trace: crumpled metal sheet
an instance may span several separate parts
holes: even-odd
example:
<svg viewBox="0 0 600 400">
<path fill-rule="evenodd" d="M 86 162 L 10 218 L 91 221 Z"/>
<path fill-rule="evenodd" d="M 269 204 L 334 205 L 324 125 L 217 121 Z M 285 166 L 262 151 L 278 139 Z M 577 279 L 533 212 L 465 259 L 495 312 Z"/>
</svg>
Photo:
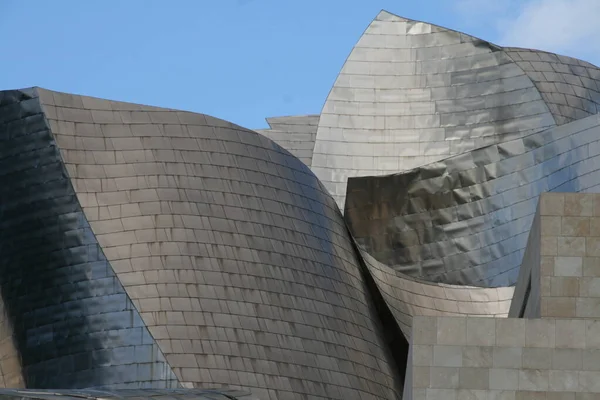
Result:
<svg viewBox="0 0 600 400">
<path fill-rule="evenodd" d="M 339 74 L 321 112 L 311 167 L 343 209 L 345 200 L 347 180 L 352 177 L 385 175 L 408 170 L 489 145 L 510 140 L 595 114 L 600 104 L 600 69 L 580 60 L 535 50 L 504 48 L 469 35 L 427 23 L 407 19 L 382 11 L 368 27 L 354 47 Z"/>
<path fill-rule="evenodd" d="M 598 114 L 586 118 L 517 139 L 485 147 L 406 172 L 385 176 L 353 178 L 349 180 L 345 216 L 354 237 L 362 248 L 380 262 L 402 273 L 431 281 L 465 285 L 490 286 L 509 286 L 515 284 L 539 195 L 544 191 L 591 192 L 598 190 L 600 183 L 600 124 Z"/>
</svg>

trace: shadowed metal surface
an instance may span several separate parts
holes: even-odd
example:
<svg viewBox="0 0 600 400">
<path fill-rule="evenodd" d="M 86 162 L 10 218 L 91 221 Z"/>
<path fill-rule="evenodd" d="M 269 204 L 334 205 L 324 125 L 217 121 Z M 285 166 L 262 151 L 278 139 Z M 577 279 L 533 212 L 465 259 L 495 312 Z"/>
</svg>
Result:
<svg viewBox="0 0 600 400">
<path fill-rule="evenodd" d="M 313 152 L 319 119 L 319 115 L 309 115 L 305 116 L 272 117 L 266 119 L 271 129 L 254 130 L 272 140 L 310 167 L 312 162 Z"/>
<path fill-rule="evenodd" d="M 533 82 L 551 111 L 556 122 L 559 125 L 583 118 L 596 113 L 600 110 L 600 69 L 587 62 L 569 57 L 541 51 L 516 48 L 503 48 L 506 53 L 527 75 Z"/>
<path fill-rule="evenodd" d="M 106 259 L 80 207 L 34 89 L 0 92 L 0 287 L 4 318 L 0 364 L 5 386 L 46 388 L 121 387 L 144 387 L 165 388 L 178 386 L 174 375 Z"/>
<path fill-rule="evenodd" d="M 600 127 L 598 114 L 522 138 L 486 147 L 403 173 L 386 176 L 349 179 L 346 217 L 353 235 L 363 249 L 384 264 L 406 274 L 440 282 L 486 286 L 510 286 L 516 281 L 539 195 L 544 191 L 589 192 L 597 191 L 600 184 Z"/>
<path fill-rule="evenodd" d="M 115 390 L 93 390 L 89 389 L 81 390 L 38 390 L 16 389 L 0 389 L 0 400 L 28 400 L 32 399 L 47 400 L 78 400 L 85 399 L 96 400 L 113 399 L 142 400 L 148 399 L 157 400 L 260 400 L 247 392 L 234 390 L 201 390 L 193 389 L 171 390 L 152 390 L 148 389 L 140 390 L 129 389 Z"/>
<path fill-rule="evenodd" d="M 40 90 L 43 106 L 78 198 L 102 249 L 179 380 L 187 387 L 214 385 L 248 388 L 260 398 L 394 398 L 401 393 L 401 376 L 396 373 L 360 269 L 359 260 L 335 202 L 307 167 L 288 152 L 259 134 L 207 116 Z"/>
</svg>

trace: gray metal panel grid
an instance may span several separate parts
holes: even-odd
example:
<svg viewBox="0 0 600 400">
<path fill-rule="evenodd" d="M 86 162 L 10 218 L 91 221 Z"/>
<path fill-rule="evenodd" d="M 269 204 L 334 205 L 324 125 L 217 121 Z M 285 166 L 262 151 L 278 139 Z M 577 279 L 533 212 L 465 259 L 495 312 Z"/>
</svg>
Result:
<svg viewBox="0 0 600 400">
<path fill-rule="evenodd" d="M 510 286 L 516 281 L 539 195 L 546 191 L 596 192 L 600 184 L 600 124 L 598 114 L 589 117 L 521 138 L 486 147 L 403 173 L 379 177 L 352 178 L 349 183 L 346 217 L 354 236 L 362 248 L 381 262 L 403 273 L 435 281 L 482 286 Z"/>
<path fill-rule="evenodd" d="M 267 118 L 270 128 L 268 129 L 254 130 L 272 140 L 310 167 L 312 162 L 313 151 L 316 137 L 319 119 L 319 115 L 309 115 L 305 116 L 296 116 Z"/>
<path fill-rule="evenodd" d="M 406 338 L 411 341 L 412 319 L 416 316 L 463 316 L 507 318 L 514 292 L 514 287 L 490 288 L 434 283 L 416 279 L 397 271 L 378 261 L 361 248 L 360 251 L 366 266 L 385 302 Z"/>
<path fill-rule="evenodd" d="M 250 388 L 259 398 L 391 398 L 401 391 L 371 300 L 362 277 L 358 258 L 337 205 L 306 165 L 279 146 L 256 133 L 204 115 L 156 109 L 40 90 L 43 106 L 69 176 L 96 239 L 179 380 L 187 387 L 214 385 Z"/>
<path fill-rule="evenodd" d="M 42 390 L 20 389 L 0 389 L 0 400 L 79 400 L 83 399 L 94 400 L 187 400 L 260 400 L 247 392 L 234 390 L 201 390 L 197 389 L 159 390 L 144 389 L 138 390 L 132 389 L 90 390 L 92 389 L 76 390 Z"/>
<path fill-rule="evenodd" d="M 349 177 L 381 175 L 407 170 L 491 144 L 523 136 L 556 125 L 552 113 L 529 76 L 500 47 L 461 33 L 429 24 L 405 19 L 383 11 L 371 24 L 351 52 L 330 93 L 321 114 L 312 162 L 312 168 L 343 209 L 346 192 L 346 182 Z"/>
<path fill-rule="evenodd" d="M 506 53 L 532 80 L 550 109 L 556 121 L 560 125 L 598 113 L 600 102 L 600 69 L 592 64 L 566 56 L 558 55 L 537 50 L 514 48 L 505 48 Z"/>
<path fill-rule="evenodd" d="M 2 352 L 0 366 L 5 386 L 46 388 L 121 387 L 149 387 L 159 388 L 176 387 L 178 382 L 104 255 L 87 221 L 68 177 L 35 90 L 0 92 L 0 288 L 4 313 Z"/>
</svg>

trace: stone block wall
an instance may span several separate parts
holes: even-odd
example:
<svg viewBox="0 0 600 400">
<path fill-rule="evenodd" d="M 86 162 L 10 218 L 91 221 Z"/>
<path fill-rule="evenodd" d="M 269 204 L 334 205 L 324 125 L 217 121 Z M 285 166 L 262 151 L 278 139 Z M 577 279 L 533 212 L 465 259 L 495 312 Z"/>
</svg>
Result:
<svg viewBox="0 0 600 400">
<path fill-rule="evenodd" d="M 413 400 L 434 400 L 495 399 L 510 400 L 533 399 L 600 399 L 600 321 L 580 319 L 536 319 L 457 317 L 419 317 L 413 319 L 412 372 Z"/>
<path fill-rule="evenodd" d="M 544 193 L 540 199 L 539 210 L 532 227 L 529 242 L 517 285 L 509 316 L 535 318 L 539 317 L 580 318 L 600 318 L 600 194 L 560 193 Z M 531 247 L 532 242 L 540 245 Z M 528 257 L 533 253 L 538 257 Z"/>
<path fill-rule="evenodd" d="M 559 400 L 585 400 L 600 399 L 600 194 L 546 193 L 541 195 L 537 214 L 534 220 L 510 311 L 509 318 L 441 317 L 416 316 L 413 320 L 408 379 L 412 384 L 403 397 L 415 400 L 518 400 L 530 399 Z"/>
</svg>

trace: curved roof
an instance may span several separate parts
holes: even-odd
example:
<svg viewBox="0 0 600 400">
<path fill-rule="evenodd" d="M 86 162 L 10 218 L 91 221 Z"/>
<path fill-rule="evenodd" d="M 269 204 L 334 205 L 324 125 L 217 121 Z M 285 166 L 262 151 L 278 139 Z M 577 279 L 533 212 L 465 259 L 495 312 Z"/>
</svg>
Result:
<svg viewBox="0 0 600 400">
<path fill-rule="evenodd" d="M 0 376 L 5 385 L 86 390 L 30 392 L 14 392 L 23 398 L 86 397 L 134 397 L 135 392 L 119 390 L 140 386 L 151 388 L 222 386 L 247 389 L 257 396 L 333 398 L 391 398 L 402 392 L 404 356 L 397 346 L 407 346 L 413 315 L 457 315 L 506 316 L 512 289 L 487 289 L 436 284 L 412 279 L 373 259 L 359 242 L 359 251 L 333 198 L 305 164 L 272 141 L 256 133 L 209 116 L 35 89 L 0 93 L 0 122 L 3 222 L 0 251 L 0 287 L 2 291 L 4 356 L 0 361 Z M 233 393 L 156 390 L 147 395 L 188 399 L 238 395 Z"/>
<path fill-rule="evenodd" d="M 319 115 L 307 115 L 303 116 L 294 116 L 267 118 L 269 129 L 257 129 L 256 132 L 265 136 L 284 148 L 308 166 L 311 166 L 313 152 L 318 123 L 319 119 Z"/>
<path fill-rule="evenodd" d="M 557 125 L 560 125 L 595 114 L 600 110 L 600 69 L 590 63 L 573 58 L 537 50 L 514 48 L 503 48 L 506 53 L 527 75 L 534 83 L 555 118 Z"/>
<path fill-rule="evenodd" d="M 299 398 L 391 398 L 401 391 L 401 383 L 362 274 L 359 259 L 337 205 L 308 167 L 287 151 L 260 134 L 209 116 L 78 96 L 37 89 L 53 139 L 90 229 L 88 241 L 99 247 L 178 380 L 185 387 L 225 386 L 246 388 L 258 397 Z"/>
<path fill-rule="evenodd" d="M 349 55 L 324 105 L 318 127 L 311 167 L 343 209 L 346 193 L 346 185 L 348 177 L 384 175 L 407 170 L 488 145 L 524 136 L 595 113 L 599 98 L 595 79 L 598 69 L 586 63 L 553 54 L 517 49 L 506 49 L 468 35 L 430 24 L 402 18 L 383 11 L 369 26 Z"/>
</svg>

